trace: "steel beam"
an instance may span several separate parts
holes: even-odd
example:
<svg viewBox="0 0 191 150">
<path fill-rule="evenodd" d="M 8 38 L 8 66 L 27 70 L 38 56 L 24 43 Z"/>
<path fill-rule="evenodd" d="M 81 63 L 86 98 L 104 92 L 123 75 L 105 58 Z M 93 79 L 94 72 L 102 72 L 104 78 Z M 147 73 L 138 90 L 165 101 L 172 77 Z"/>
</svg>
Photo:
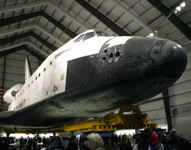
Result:
<svg viewBox="0 0 191 150">
<path fill-rule="evenodd" d="M 77 34 L 72 31 L 66 27 L 62 24 L 57 21 L 53 18 L 44 12 L 42 11 L 38 11 L 40 12 L 28 13 L 30 14 L 25 14 L 18 16 L 11 17 L 3 19 L 0 19 L 0 27 L 6 26 L 7 25 L 19 22 L 35 17 L 42 16 L 48 20 L 61 30 L 65 33 L 72 38 L 74 38 Z"/>
<path fill-rule="evenodd" d="M 160 37 L 160 35 L 154 32 L 154 28 L 150 26 L 147 24 L 145 19 L 142 19 L 144 18 L 140 16 L 140 17 L 135 13 L 137 12 L 133 12 L 132 8 L 131 11 L 129 8 L 131 7 L 129 6 L 125 3 L 123 1 L 123 5 L 120 1 L 116 0 L 112 0 L 112 4 L 113 3 L 119 7 L 127 14 L 136 22 L 143 27 L 143 28 L 141 28 L 136 31 L 134 31 L 134 33 L 132 35 L 137 32 L 144 28 L 145 30 L 146 30 L 151 33 L 153 33 L 155 37 Z"/>
<path fill-rule="evenodd" d="M 106 17 L 100 12 L 89 4 L 83 0 L 76 0 L 79 4 L 92 14 L 99 20 L 103 23 L 113 31 L 116 33 L 121 36 L 128 36 L 131 34 L 127 33 L 127 32 L 117 25 L 112 21 L 108 18 Z"/>
<path fill-rule="evenodd" d="M 32 54 L 33 56 L 42 61 L 46 60 L 45 59 L 30 49 L 25 45 L 21 45 L 23 46 L 17 46 L 19 47 L 12 48 L 8 50 L 0 52 L 0 57 L 2 57 L 10 54 L 16 52 L 20 50 L 24 50 L 23 49 Z"/>
<path fill-rule="evenodd" d="M 6 46 L 1 48 L 0 51 L 3 51 L 1 52 L 6 51 L 10 49 L 24 45 L 28 45 L 32 47 L 36 50 L 40 52 L 41 54 L 46 56 L 47 58 L 52 52 L 52 51 L 48 53 L 44 52 L 46 51 L 40 48 L 36 45 L 33 45 L 35 44 L 29 41 L 23 41 L 25 42 L 21 42 L 13 45 Z"/>
<path fill-rule="evenodd" d="M 32 36 L 42 43 L 43 44 L 45 45 L 50 49 L 54 51 L 58 48 L 56 47 L 45 40 L 43 39 L 39 36 L 31 31 L 29 32 L 28 32 L 21 34 L 6 38 L 2 39 L 0 39 L 0 46 L 3 45 L 5 45 L 6 44 L 17 40 L 20 39 L 30 36 Z"/>
<path fill-rule="evenodd" d="M 0 39 L 0 46 L 4 45 L 17 40 L 30 36 L 31 36 L 32 32 L 33 31 L 29 32 L 28 32 L 21 34 L 9 37 L 2 39 Z"/>
<path fill-rule="evenodd" d="M 87 30 L 90 28 L 88 27 L 82 23 L 77 19 L 74 17 L 69 13 L 62 8 L 60 7 L 56 4 L 50 0 L 44 0 L 42 1 L 38 1 L 38 4 L 36 1 L 32 2 L 30 2 L 22 4 L 13 5 L 8 7 L 5 7 L 0 9 L 0 13 L 4 12 L 8 12 L 12 11 L 21 10 L 23 9 L 36 7 L 44 5 L 45 6 L 47 5 L 56 10 L 62 15 L 70 18 L 77 24 L 82 27 L 86 30 Z"/>
<path fill-rule="evenodd" d="M 22 31 L 27 30 L 33 30 L 34 28 L 40 30 L 40 32 L 42 32 L 53 39 L 57 42 L 61 44 L 62 45 L 65 43 L 60 39 L 56 37 L 52 34 L 37 24 L 30 24 L 32 25 L 23 26 L 19 28 L 14 28 L 9 30 L 5 30 L 0 32 L 0 36 L 5 36 L 9 34 L 13 34 L 13 33 Z"/>
<path fill-rule="evenodd" d="M 39 41 L 45 45 L 50 49 L 54 51 L 57 49 L 58 49 L 58 48 L 48 42 L 33 32 L 30 34 Z"/>
<path fill-rule="evenodd" d="M 0 19 L 0 27 L 1 27 L 15 23 L 20 22 L 24 20 L 25 20 L 35 17 L 41 16 L 43 12 L 41 11 L 37 12 L 35 12 L 27 14 L 25 14 L 18 16 L 11 17 L 2 19 Z"/>
<path fill-rule="evenodd" d="M 168 17 L 168 20 L 180 30 L 187 38 L 191 40 L 191 29 L 177 16 L 167 7 L 160 1 L 158 0 L 147 0 L 157 9 L 166 17 Z"/>
<path fill-rule="evenodd" d="M 2 57 L 10 54 L 20 50 L 24 49 L 23 46 L 17 46 L 19 47 L 12 48 L 8 50 L 4 51 L 1 51 L 0 53 L 0 57 Z"/>
<path fill-rule="evenodd" d="M 166 115 L 168 126 L 168 130 L 169 132 L 172 128 L 172 122 L 171 118 L 170 103 L 168 89 L 167 89 L 162 92 L 164 105 Z"/>
<path fill-rule="evenodd" d="M 47 14 L 43 12 L 42 15 L 44 17 L 52 23 L 61 30 L 72 38 L 74 38 L 74 37 L 78 35 L 72 31 L 68 28 L 66 27 L 62 24 L 57 21 L 53 18 L 51 17 Z"/>
<path fill-rule="evenodd" d="M 44 58 L 40 55 L 39 55 L 30 49 L 25 45 L 23 45 L 23 49 L 24 49 L 38 59 L 40 59 L 38 60 L 42 62 L 46 59 Z"/>
</svg>

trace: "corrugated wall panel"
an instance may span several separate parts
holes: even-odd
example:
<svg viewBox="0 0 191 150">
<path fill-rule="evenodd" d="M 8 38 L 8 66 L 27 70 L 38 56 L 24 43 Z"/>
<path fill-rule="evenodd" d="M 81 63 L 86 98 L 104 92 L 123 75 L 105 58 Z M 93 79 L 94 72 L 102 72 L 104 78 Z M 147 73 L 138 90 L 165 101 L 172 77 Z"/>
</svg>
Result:
<svg viewBox="0 0 191 150">
<path fill-rule="evenodd" d="M 23 68 L 21 67 L 7 66 L 6 69 L 6 73 L 20 74 L 23 74 L 24 76 L 24 66 Z"/>
<path fill-rule="evenodd" d="M 24 61 L 15 59 L 11 59 L 7 58 L 6 62 L 6 66 L 10 66 L 19 67 L 24 67 Z"/>
<path fill-rule="evenodd" d="M 3 65 L 4 63 L 4 57 L 0 57 L 0 65 Z"/>
<path fill-rule="evenodd" d="M 183 82 L 179 84 L 173 86 L 169 88 L 169 95 L 171 96 L 172 95 L 176 95 L 181 94 L 187 92 L 191 92 L 191 80 L 186 81 L 188 82 Z"/>
<path fill-rule="evenodd" d="M 0 79 L 3 75 L 3 71 L 4 67 L 0 65 Z"/>
<path fill-rule="evenodd" d="M 159 128 L 164 127 L 168 126 L 167 125 L 167 121 L 165 117 L 164 119 L 156 119 L 152 121 L 147 122 L 150 123 L 157 123 L 157 124 Z"/>
<path fill-rule="evenodd" d="M 188 61 L 187 65 L 186 70 L 189 69 L 191 69 L 191 59 L 188 59 Z"/>
<path fill-rule="evenodd" d="M 191 116 L 179 116 L 181 117 L 176 116 L 178 117 L 173 117 L 172 120 L 172 127 L 176 129 L 178 135 L 181 135 L 188 140 L 190 140 L 191 142 L 191 133 L 190 135 L 191 131 L 190 127 L 191 123 Z"/>
<path fill-rule="evenodd" d="M 165 107 L 163 106 L 161 107 L 164 107 L 158 110 L 156 110 L 150 111 L 148 116 L 149 118 L 149 120 L 161 119 L 165 119 L 166 117 L 166 116 L 165 112 L 163 108 Z"/>
<path fill-rule="evenodd" d="M 162 97 L 162 93 L 161 93 L 157 95 L 150 99 L 157 99 Z"/>
<path fill-rule="evenodd" d="M 156 109 L 160 109 L 163 104 L 163 101 L 161 100 L 159 101 L 152 101 L 154 102 L 151 101 L 148 103 L 143 104 L 139 105 L 140 110 L 144 113 L 147 113 L 147 111 L 155 110 Z"/>
<path fill-rule="evenodd" d="M 186 93 L 178 95 L 171 97 L 170 98 L 170 105 L 173 106 L 179 106 L 180 105 L 187 104 L 191 103 L 191 92 L 187 92 L 189 93 Z"/>
<path fill-rule="evenodd" d="M 191 80 L 191 68 L 189 69 L 187 69 L 182 75 L 179 79 L 180 80 L 177 80 L 175 84 L 183 82 L 190 80 Z"/>
<path fill-rule="evenodd" d="M 25 78 L 24 74 L 12 74 L 6 73 L 5 81 L 15 81 L 22 82 L 26 79 Z"/>
<path fill-rule="evenodd" d="M 183 45 L 184 49 L 188 52 L 191 52 L 191 43 L 188 44 L 184 46 Z"/>
</svg>

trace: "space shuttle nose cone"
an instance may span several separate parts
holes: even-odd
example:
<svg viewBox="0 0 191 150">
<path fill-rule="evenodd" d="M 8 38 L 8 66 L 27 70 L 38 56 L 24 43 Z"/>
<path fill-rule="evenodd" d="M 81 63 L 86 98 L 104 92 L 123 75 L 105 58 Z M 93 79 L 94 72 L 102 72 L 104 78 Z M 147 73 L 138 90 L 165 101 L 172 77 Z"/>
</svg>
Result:
<svg viewBox="0 0 191 150">
<path fill-rule="evenodd" d="M 170 78 L 179 78 L 181 76 L 185 69 L 187 64 L 187 56 L 185 51 L 183 47 L 176 43 L 171 41 L 167 41 L 163 46 L 161 56 L 161 73 L 166 76 Z"/>
</svg>

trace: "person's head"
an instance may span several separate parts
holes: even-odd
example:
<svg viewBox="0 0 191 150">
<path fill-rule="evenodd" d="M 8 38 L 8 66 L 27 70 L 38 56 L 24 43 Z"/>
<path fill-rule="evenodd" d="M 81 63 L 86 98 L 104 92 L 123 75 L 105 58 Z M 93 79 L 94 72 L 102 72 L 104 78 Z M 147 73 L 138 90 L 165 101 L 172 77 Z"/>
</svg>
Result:
<svg viewBox="0 0 191 150">
<path fill-rule="evenodd" d="M 170 136 L 176 135 L 176 131 L 173 127 L 170 131 Z"/>
<path fill-rule="evenodd" d="M 99 147 L 103 147 L 104 145 L 104 144 L 103 140 L 99 134 L 95 133 L 92 133 L 88 135 L 87 138 L 88 139 L 87 143 L 87 147 L 88 147 L 92 150 L 94 150 Z"/>
<path fill-rule="evenodd" d="M 125 135 L 122 135 L 122 141 L 126 141 L 127 139 L 127 135 L 123 134 Z"/>
</svg>

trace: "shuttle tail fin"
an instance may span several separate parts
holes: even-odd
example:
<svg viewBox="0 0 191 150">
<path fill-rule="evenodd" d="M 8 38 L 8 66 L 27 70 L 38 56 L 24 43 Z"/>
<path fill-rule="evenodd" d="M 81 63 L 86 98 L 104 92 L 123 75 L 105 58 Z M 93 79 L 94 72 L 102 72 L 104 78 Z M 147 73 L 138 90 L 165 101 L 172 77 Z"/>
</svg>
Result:
<svg viewBox="0 0 191 150">
<path fill-rule="evenodd" d="M 30 77 L 32 73 L 32 72 L 30 64 L 28 56 L 27 56 L 25 60 L 25 84 L 26 82 Z"/>
</svg>

